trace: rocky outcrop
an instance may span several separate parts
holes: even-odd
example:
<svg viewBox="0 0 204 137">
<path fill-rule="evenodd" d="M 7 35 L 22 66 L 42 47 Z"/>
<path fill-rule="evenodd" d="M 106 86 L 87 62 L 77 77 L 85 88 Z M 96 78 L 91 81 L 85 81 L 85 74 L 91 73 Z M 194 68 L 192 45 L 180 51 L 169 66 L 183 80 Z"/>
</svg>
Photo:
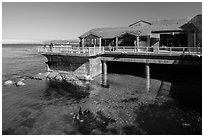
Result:
<svg viewBox="0 0 204 137">
<path fill-rule="evenodd" d="M 85 87 L 87 86 L 72 73 L 62 73 L 56 72 L 53 72 L 49 73 L 46 77 L 46 78 L 51 80 L 55 80 L 59 82 L 60 82 L 64 81 L 69 83 L 75 86 L 84 87 Z"/>
<path fill-rule="evenodd" d="M 66 73 L 51 71 L 53 72 L 48 72 L 41 74 L 43 73 L 39 73 L 33 76 L 25 76 L 20 78 L 22 79 L 18 80 L 16 81 L 18 82 L 13 82 L 12 80 L 8 80 L 4 82 L 4 86 L 16 85 L 17 87 L 25 85 L 26 84 L 22 82 L 27 79 L 41 80 L 45 79 L 54 80 L 60 82 L 66 82 L 73 85 L 73 86 L 86 87 L 86 85 L 81 80 L 85 81 L 89 81 L 93 79 L 89 76 L 79 75 L 76 76 L 76 74 L 70 72 L 66 72 Z"/>
</svg>

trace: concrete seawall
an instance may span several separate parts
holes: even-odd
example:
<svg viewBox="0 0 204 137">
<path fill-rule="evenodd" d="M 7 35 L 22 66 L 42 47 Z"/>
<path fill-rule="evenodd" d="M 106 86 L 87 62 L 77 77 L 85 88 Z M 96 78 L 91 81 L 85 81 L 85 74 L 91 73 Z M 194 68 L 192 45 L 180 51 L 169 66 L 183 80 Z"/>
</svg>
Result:
<svg viewBox="0 0 204 137">
<path fill-rule="evenodd" d="M 48 63 L 49 69 L 54 70 L 59 70 L 63 71 L 72 72 L 75 74 L 80 75 L 89 75 L 92 77 L 94 77 L 100 74 L 101 74 L 102 70 L 101 63 L 101 57 L 93 57 L 75 56 L 57 55 L 46 55 L 48 54 L 44 55 L 48 60 L 47 65 Z"/>
</svg>

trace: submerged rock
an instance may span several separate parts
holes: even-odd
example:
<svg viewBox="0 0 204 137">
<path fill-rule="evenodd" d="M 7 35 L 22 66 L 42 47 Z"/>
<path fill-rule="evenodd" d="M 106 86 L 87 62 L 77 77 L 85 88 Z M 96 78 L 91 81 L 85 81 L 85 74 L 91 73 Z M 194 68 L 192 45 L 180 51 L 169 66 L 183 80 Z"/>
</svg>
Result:
<svg viewBox="0 0 204 137">
<path fill-rule="evenodd" d="M 20 86 L 27 85 L 21 81 L 17 81 L 19 82 L 16 82 L 16 86 Z"/>
<path fill-rule="evenodd" d="M 4 82 L 4 85 L 7 86 L 14 84 L 15 83 L 11 80 L 8 80 Z"/>
</svg>

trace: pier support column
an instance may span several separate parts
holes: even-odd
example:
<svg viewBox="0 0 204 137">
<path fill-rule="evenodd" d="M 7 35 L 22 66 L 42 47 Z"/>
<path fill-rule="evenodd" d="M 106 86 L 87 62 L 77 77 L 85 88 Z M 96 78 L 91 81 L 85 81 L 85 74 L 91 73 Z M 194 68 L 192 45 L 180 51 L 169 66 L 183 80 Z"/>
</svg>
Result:
<svg viewBox="0 0 204 137">
<path fill-rule="evenodd" d="M 107 62 L 105 61 L 101 61 L 102 63 L 102 87 L 108 88 L 109 86 L 107 80 Z"/>
<path fill-rule="evenodd" d="M 146 86 L 148 92 L 150 89 L 150 67 L 149 63 L 146 63 L 145 66 L 145 72 L 147 81 L 146 82 L 147 85 Z"/>
<path fill-rule="evenodd" d="M 48 63 L 49 62 L 44 63 L 46 64 L 45 68 L 46 72 L 49 72 L 50 70 Z"/>
</svg>

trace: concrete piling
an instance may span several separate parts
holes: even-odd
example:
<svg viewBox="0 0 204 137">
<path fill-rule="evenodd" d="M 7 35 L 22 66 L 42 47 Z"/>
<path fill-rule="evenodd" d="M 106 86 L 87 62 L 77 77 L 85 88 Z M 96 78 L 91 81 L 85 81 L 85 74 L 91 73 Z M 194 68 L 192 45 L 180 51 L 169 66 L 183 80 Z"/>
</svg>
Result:
<svg viewBox="0 0 204 137">
<path fill-rule="evenodd" d="M 108 87 L 109 86 L 107 80 L 107 62 L 102 60 L 101 63 L 102 61 L 102 87 Z"/>
<path fill-rule="evenodd" d="M 145 72 L 147 81 L 146 82 L 147 85 L 146 86 L 148 92 L 150 89 L 150 67 L 149 63 L 145 63 Z"/>
</svg>

